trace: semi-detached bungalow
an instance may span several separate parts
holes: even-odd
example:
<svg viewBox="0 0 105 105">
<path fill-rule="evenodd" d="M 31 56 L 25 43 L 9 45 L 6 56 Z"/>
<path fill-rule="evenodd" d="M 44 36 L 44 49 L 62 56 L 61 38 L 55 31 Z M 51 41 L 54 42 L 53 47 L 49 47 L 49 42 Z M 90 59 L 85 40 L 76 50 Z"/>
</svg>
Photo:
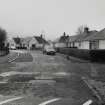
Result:
<svg viewBox="0 0 105 105">
<path fill-rule="evenodd" d="M 78 47 L 79 46 L 77 41 L 76 43 L 76 40 L 78 36 L 76 35 L 72 35 L 74 36 L 69 36 L 68 45 L 68 47 L 75 48 L 73 47 Z"/>
<path fill-rule="evenodd" d="M 98 32 L 96 30 L 92 31 L 87 30 L 89 29 L 84 29 L 84 33 L 80 35 L 70 36 L 69 41 L 70 47 L 77 47 L 79 49 L 90 49 L 88 50 L 95 49 L 105 49 L 105 29 L 102 30 Z"/>
<path fill-rule="evenodd" d="M 81 49 L 92 49 L 92 48 L 91 42 L 89 37 L 94 35 L 98 32 L 96 31 L 90 31 L 86 32 L 81 35 L 77 37 L 76 43 L 79 43 L 77 45 L 79 46 L 76 48 Z M 97 49 L 95 47 L 93 49 Z"/>
<path fill-rule="evenodd" d="M 89 42 L 89 49 L 105 49 L 105 28 L 95 34 L 92 35 L 86 38 L 85 40 Z"/>
</svg>

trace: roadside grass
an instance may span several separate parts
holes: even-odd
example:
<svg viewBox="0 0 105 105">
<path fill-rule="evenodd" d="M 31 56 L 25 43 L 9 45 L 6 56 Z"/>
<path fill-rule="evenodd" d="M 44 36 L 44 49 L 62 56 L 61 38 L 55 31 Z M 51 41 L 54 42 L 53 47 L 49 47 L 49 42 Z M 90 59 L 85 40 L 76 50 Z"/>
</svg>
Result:
<svg viewBox="0 0 105 105">
<path fill-rule="evenodd" d="M 14 58 L 16 58 L 18 54 L 16 52 L 12 52 L 8 55 L 9 56 L 5 58 L 6 60 L 7 61 L 1 64 L 0 65 L 0 73 L 4 72 L 13 71 L 17 71 L 21 69 L 21 70 L 27 68 L 27 64 L 30 65 L 30 62 L 34 61 L 33 60 L 33 56 L 32 58 L 31 54 L 27 53 L 20 53 L 17 59 Z M 8 61 L 14 60 L 12 59 L 16 59 L 14 61 L 9 63 Z"/>
<path fill-rule="evenodd" d="M 33 58 L 31 54 L 29 53 L 20 53 L 18 57 L 15 61 L 16 62 L 32 62 L 33 60 Z"/>
</svg>

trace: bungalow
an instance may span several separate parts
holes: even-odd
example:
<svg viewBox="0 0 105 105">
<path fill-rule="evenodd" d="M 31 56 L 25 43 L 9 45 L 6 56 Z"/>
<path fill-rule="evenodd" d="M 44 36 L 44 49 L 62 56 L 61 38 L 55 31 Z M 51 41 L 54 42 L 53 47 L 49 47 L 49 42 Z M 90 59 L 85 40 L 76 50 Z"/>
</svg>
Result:
<svg viewBox="0 0 105 105">
<path fill-rule="evenodd" d="M 30 49 L 29 48 L 29 43 L 32 39 L 34 37 L 24 37 L 26 38 L 21 38 L 21 42 L 22 48 Z"/>
<path fill-rule="evenodd" d="M 48 42 L 41 36 L 31 36 L 33 37 L 29 37 L 21 38 L 21 44 L 23 48 L 30 49 L 38 49 L 42 48 L 44 44 L 48 44 Z"/>
<path fill-rule="evenodd" d="M 78 47 L 79 46 L 77 41 L 76 43 L 76 40 L 78 36 L 76 35 L 72 36 L 69 36 L 68 43 L 68 47 L 75 48 L 73 47 Z"/>
<path fill-rule="evenodd" d="M 94 35 L 98 32 L 95 30 L 93 31 L 89 31 L 82 33 L 84 34 L 79 35 L 77 41 L 76 39 L 76 43 L 78 43 L 78 49 L 91 49 L 90 46 L 90 40 L 87 40 L 88 37 L 89 39 L 89 37 Z"/>
<path fill-rule="evenodd" d="M 89 42 L 89 49 L 105 49 L 105 28 L 95 34 L 93 34 L 85 39 L 85 40 Z"/>
<path fill-rule="evenodd" d="M 38 49 L 43 48 L 44 45 L 49 43 L 41 36 L 43 35 L 40 36 L 36 36 L 32 37 L 28 44 L 29 49 Z"/>
<path fill-rule="evenodd" d="M 17 38 L 13 38 L 9 39 L 8 43 L 9 41 L 9 48 L 13 49 L 17 49 L 16 48 L 21 46 L 21 41 L 19 37 L 15 37 Z"/>
<path fill-rule="evenodd" d="M 94 45 L 90 43 L 92 43 L 90 39 L 92 39 L 89 37 L 95 37 L 93 36 L 97 34 L 97 31 L 96 30 L 90 31 L 89 30 L 87 27 L 85 29 L 84 27 L 84 32 L 83 33 L 79 35 L 71 36 L 69 39 L 69 44 L 70 42 L 72 46 L 70 47 L 77 47 L 79 49 L 92 49 L 92 45 Z M 94 49 L 95 49 L 95 48 L 94 47 Z"/>
</svg>

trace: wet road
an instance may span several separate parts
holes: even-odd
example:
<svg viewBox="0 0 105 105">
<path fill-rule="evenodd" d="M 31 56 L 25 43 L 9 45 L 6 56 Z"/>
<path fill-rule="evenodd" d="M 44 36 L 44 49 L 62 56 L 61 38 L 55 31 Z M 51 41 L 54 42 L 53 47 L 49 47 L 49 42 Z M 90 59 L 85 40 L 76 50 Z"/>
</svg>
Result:
<svg viewBox="0 0 105 105">
<path fill-rule="evenodd" d="M 13 62 L 16 63 L 14 67 L 11 68 L 22 72 L 40 72 L 41 76 L 41 79 L 46 79 L 50 77 L 52 77 L 52 80 L 56 81 L 56 83 L 52 85 L 47 85 L 43 83 L 44 85 L 41 84 L 40 87 L 38 84 L 38 89 L 35 88 L 34 91 L 35 89 L 34 93 L 33 91 L 30 92 L 29 90 L 27 94 L 33 95 L 31 96 L 35 98 L 35 99 L 39 97 L 40 99 L 40 100 L 46 97 L 46 100 L 50 98 L 62 98 L 62 104 L 59 104 L 59 102 L 54 104 L 54 103 L 50 105 L 68 105 L 71 103 L 76 102 L 75 104 L 78 103 L 83 103 L 89 99 L 92 99 L 93 97 L 92 93 L 85 83 L 83 81 L 81 78 L 83 76 L 87 77 L 89 76 L 91 71 L 90 70 L 90 66 L 88 63 L 84 63 L 74 62 L 69 60 L 69 61 L 63 57 L 58 54 L 54 55 L 56 56 L 47 55 L 43 55 L 42 52 L 36 51 L 32 51 L 34 52 L 29 52 L 32 56 L 33 57 L 33 61 L 31 62 L 19 62 L 19 60 L 18 58 L 18 62 Z M 21 100 L 16 102 L 17 103 L 22 103 L 27 99 L 30 103 L 31 104 L 24 103 L 23 105 L 37 105 L 43 101 L 37 102 L 38 104 L 35 104 L 33 100 L 33 104 L 31 103 L 32 101 L 32 99 L 25 97 L 25 98 Z M 26 55 L 25 58 L 26 60 Z M 65 103 L 66 101 L 66 104 Z"/>
</svg>

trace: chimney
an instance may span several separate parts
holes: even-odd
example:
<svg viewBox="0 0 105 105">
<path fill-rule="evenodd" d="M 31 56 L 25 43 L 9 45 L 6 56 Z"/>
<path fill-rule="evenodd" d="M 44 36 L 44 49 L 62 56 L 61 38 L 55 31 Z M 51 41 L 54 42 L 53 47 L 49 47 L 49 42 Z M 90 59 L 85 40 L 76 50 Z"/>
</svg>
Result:
<svg viewBox="0 0 105 105">
<path fill-rule="evenodd" d="M 63 36 L 66 36 L 66 33 L 64 31 Z"/>
<path fill-rule="evenodd" d="M 89 33 L 89 28 L 87 27 L 84 28 L 84 33 Z"/>
</svg>

